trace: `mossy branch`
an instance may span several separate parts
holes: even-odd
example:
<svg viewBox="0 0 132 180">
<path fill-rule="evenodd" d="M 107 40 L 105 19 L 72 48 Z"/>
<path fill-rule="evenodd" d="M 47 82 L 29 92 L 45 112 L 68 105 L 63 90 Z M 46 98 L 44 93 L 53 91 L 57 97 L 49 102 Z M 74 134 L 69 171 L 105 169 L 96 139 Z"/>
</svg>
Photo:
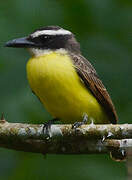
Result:
<svg viewBox="0 0 132 180">
<path fill-rule="evenodd" d="M 38 153 L 47 154 L 82 154 L 107 153 L 111 151 L 114 152 L 121 150 L 121 151 L 129 147 L 132 147 L 132 124 L 113 125 L 109 124 L 105 125 L 98 125 L 92 124 L 88 125 L 84 125 L 76 129 L 72 129 L 72 125 L 51 125 L 48 136 L 43 129 L 43 125 L 30 124 L 14 123 L 9 123 L 3 119 L 4 120 L 0 120 L 0 147 L 2 147 L 21 151 Z"/>
</svg>

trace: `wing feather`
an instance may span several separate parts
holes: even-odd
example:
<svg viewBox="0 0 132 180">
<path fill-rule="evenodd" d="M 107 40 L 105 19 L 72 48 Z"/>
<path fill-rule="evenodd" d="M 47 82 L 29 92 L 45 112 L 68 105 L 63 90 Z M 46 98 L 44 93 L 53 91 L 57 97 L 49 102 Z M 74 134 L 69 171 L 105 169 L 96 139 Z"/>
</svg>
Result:
<svg viewBox="0 0 132 180">
<path fill-rule="evenodd" d="M 116 124 L 118 119 L 115 108 L 109 95 L 101 80 L 99 78 L 96 72 L 96 71 L 89 61 L 82 56 L 80 55 L 75 55 L 71 54 L 75 68 L 79 76 L 84 83 L 86 87 L 87 88 L 88 88 L 102 106 L 108 115 L 109 118 L 111 123 Z"/>
</svg>

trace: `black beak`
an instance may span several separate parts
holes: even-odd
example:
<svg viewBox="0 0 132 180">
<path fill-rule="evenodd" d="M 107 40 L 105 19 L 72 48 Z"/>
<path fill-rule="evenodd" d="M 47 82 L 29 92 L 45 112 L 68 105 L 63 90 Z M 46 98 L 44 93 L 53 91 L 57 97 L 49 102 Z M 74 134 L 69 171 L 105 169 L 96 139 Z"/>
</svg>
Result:
<svg viewBox="0 0 132 180">
<path fill-rule="evenodd" d="M 25 37 L 22 37 L 24 38 L 20 38 L 8 41 L 5 45 L 5 47 L 9 47 L 22 48 L 26 48 L 35 47 L 35 43 L 27 39 L 29 38 Z"/>
</svg>

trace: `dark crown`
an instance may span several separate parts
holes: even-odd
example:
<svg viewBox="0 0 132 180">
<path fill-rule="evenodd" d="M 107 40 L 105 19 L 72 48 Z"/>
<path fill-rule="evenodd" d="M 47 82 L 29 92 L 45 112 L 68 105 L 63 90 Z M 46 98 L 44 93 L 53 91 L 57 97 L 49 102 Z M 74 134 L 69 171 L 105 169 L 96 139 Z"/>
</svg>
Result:
<svg viewBox="0 0 132 180">
<path fill-rule="evenodd" d="M 43 27 L 36 30 L 26 38 L 36 44 L 36 48 L 45 49 L 50 49 L 54 50 L 62 48 L 71 52 L 81 53 L 80 52 L 80 46 L 78 42 L 76 40 L 73 34 L 69 31 L 62 28 L 58 26 L 46 26 L 48 27 Z"/>
</svg>

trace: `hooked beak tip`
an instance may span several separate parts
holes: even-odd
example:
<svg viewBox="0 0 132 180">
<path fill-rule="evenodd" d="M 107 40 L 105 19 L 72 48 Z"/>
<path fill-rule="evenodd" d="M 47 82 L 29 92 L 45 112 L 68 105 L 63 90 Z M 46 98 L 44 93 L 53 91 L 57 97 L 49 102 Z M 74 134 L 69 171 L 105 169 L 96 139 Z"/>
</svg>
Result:
<svg viewBox="0 0 132 180">
<path fill-rule="evenodd" d="M 5 43 L 4 46 L 5 47 L 11 47 L 12 46 L 12 42 L 11 44 L 12 41 L 9 41 Z"/>
</svg>

